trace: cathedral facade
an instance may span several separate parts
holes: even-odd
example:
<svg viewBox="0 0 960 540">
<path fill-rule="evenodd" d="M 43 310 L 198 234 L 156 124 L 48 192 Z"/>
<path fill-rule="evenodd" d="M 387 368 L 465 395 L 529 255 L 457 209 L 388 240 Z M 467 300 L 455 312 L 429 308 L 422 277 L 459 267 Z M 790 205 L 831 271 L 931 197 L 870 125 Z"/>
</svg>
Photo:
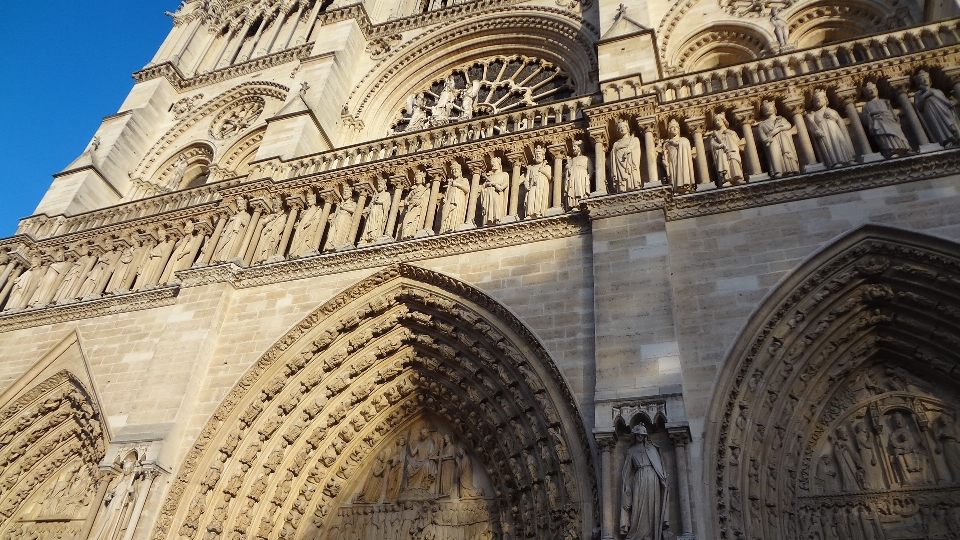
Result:
<svg viewBox="0 0 960 540">
<path fill-rule="evenodd" d="M 33 216 L 22 219 L 16 235 L 0 240 L 0 537 L 4 540 L 587 540 L 960 539 L 960 11 L 954 0 L 399 0 L 186 0 L 172 14 L 173 28 L 117 113 L 106 117 L 84 153 L 57 175 Z"/>
</svg>

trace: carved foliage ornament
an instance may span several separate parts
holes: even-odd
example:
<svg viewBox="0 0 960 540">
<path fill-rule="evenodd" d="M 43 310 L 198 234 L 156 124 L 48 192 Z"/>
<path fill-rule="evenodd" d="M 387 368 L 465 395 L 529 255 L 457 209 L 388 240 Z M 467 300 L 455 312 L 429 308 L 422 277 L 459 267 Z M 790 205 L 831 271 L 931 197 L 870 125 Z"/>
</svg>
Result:
<svg viewBox="0 0 960 540">
<path fill-rule="evenodd" d="M 497 56 L 467 64 L 453 70 L 447 75 L 432 82 L 430 86 L 408 97 L 407 104 L 392 127 L 393 132 L 410 132 L 445 125 L 449 123 L 569 98 L 574 92 L 573 80 L 558 67 L 541 59 L 522 56 Z"/>
<path fill-rule="evenodd" d="M 219 140 L 229 139 L 241 133 L 251 126 L 262 115 L 265 105 L 265 100 L 259 96 L 248 96 L 232 103 L 224 109 L 214 118 L 210 133 L 215 138 Z"/>
<path fill-rule="evenodd" d="M 596 494 L 585 431 L 575 412 L 573 399 L 542 347 L 496 303 L 463 284 L 422 269 L 402 265 L 385 270 L 341 294 L 306 319 L 261 358 L 224 401 L 188 455 L 164 507 L 153 538 L 200 538 L 211 534 L 244 538 L 384 538 L 389 531 L 420 537 L 475 533 L 479 539 L 508 533 L 517 537 L 583 537 L 595 521 Z M 492 499 L 514 503 L 499 506 Z"/>
<path fill-rule="evenodd" d="M 905 244 L 899 231 L 899 240 L 863 239 L 831 257 L 824 256 L 819 266 L 774 306 L 770 320 L 758 321 L 758 334 L 718 387 L 718 395 L 728 397 L 707 451 L 716 453 L 716 490 L 720 537 L 811 538 L 854 537 L 845 531 L 863 531 L 864 538 L 946 538 L 960 534 L 960 434 L 960 383 L 954 375 L 958 361 L 960 307 L 954 301 L 960 270 L 960 257 L 947 256 L 956 246 L 937 245 L 928 249 Z"/>
<path fill-rule="evenodd" d="M 731 15 L 742 17 L 749 17 L 753 18 L 762 17 L 766 18 L 770 16 L 772 10 L 777 8 L 782 9 L 788 8 L 797 3 L 797 0 L 720 0 L 721 7 Z"/>
</svg>

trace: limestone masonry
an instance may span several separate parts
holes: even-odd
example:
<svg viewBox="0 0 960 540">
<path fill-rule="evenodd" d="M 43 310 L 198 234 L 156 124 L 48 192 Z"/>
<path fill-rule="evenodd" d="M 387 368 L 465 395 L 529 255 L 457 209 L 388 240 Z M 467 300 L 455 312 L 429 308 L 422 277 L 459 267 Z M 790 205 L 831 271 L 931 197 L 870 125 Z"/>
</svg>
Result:
<svg viewBox="0 0 960 540">
<path fill-rule="evenodd" d="M 33 215 L 22 219 L 16 235 L 0 240 L 0 540 L 921 540 L 960 540 L 960 5 L 956 0 L 435 0 L 185 0 L 172 16 L 173 29 L 116 114 L 106 117 L 88 148 L 55 179 Z"/>
</svg>

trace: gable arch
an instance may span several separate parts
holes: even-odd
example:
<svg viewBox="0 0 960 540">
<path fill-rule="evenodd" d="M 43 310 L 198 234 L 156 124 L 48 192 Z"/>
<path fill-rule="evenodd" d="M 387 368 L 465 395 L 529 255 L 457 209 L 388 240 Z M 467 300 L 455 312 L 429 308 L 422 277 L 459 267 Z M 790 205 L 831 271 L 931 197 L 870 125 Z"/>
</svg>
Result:
<svg viewBox="0 0 960 540">
<path fill-rule="evenodd" d="M 849 0 L 841 3 L 833 2 L 814 2 L 793 8 L 786 16 L 792 42 L 799 48 L 813 47 L 833 42 L 842 41 L 876 33 L 884 30 L 893 21 L 899 20 L 895 11 L 885 5 L 867 0 Z M 907 21 L 900 21 L 905 27 Z"/>
<path fill-rule="evenodd" d="M 323 537 L 334 525 L 338 509 L 356 500 L 375 459 L 401 440 L 399 431 L 424 420 L 440 422 L 455 441 L 472 456 L 489 482 L 486 503 L 492 516 L 491 532 L 515 531 L 519 536 L 543 538 L 589 538 L 598 519 L 596 478 L 583 421 L 568 385 L 542 345 L 514 315 L 484 293 L 447 276 L 409 265 L 397 265 L 380 272 L 336 296 L 306 318 L 264 354 L 223 401 L 188 454 L 169 493 L 153 538 L 199 538 L 208 533 L 249 535 L 256 534 L 291 539 Z"/>
<path fill-rule="evenodd" d="M 395 119 L 381 112 L 400 110 L 408 96 L 433 80 L 464 64 L 487 57 L 505 54 L 538 58 L 561 68 L 572 80 L 577 95 L 588 95 L 597 90 L 589 74 L 599 69 L 593 42 L 600 37 L 590 24 L 578 15 L 566 10 L 548 7 L 515 6 L 462 17 L 447 25 L 440 25 L 402 45 L 382 59 L 354 89 L 347 101 L 348 111 L 365 123 L 367 136 L 376 138 L 384 136 Z"/>
<path fill-rule="evenodd" d="M 745 23 L 722 22 L 710 26 L 699 31 L 682 42 L 675 52 L 669 56 L 669 64 L 678 67 L 681 71 L 686 73 L 744 63 L 760 58 L 771 50 L 770 44 L 776 41 L 766 30 L 756 25 Z"/>
<path fill-rule="evenodd" d="M 779 284 L 759 307 L 730 350 L 715 389 L 704 441 L 705 476 L 715 483 L 710 495 L 714 531 L 760 539 L 826 537 L 833 526 L 851 528 L 855 522 L 875 531 L 874 537 L 895 537 L 899 528 L 927 527 L 923 512 L 960 512 L 955 492 L 960 489 L 960 430 L 960 245 L 943 239 L 872 224 L 852 232 L 814 256 Z M 917 507 L 893 517 L 884 514 L 905 489 Z M 919 462 L 919 471 L 904 472 L 903 460 Z M 938 447 L 947 448 L 948 454 L 935 452 Z"/>
</svg>

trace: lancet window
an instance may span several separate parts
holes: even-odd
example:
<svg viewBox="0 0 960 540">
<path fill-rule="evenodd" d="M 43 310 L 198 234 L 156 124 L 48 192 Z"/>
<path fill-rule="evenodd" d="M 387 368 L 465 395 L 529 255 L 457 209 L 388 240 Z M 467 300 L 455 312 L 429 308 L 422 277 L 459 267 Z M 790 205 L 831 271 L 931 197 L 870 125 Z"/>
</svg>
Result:
<svg viewBox="0 0 960 540">
<path fill-rule="evenodd" d="M 428 87 L 409 96 L 405 107 L 398 115 L 398 119 L 392 127 L 393 132 L 410 132 L 477 117 L 491 115 L 514 109 L 542 104 L 571 97 L 574 91 L 572 80 L 562 69 L 544 60 L 522 56 L 505 57 L 498 56 L 474 62 L 454 69 L 448 75 L 432 81 Z"/>
</svg>

